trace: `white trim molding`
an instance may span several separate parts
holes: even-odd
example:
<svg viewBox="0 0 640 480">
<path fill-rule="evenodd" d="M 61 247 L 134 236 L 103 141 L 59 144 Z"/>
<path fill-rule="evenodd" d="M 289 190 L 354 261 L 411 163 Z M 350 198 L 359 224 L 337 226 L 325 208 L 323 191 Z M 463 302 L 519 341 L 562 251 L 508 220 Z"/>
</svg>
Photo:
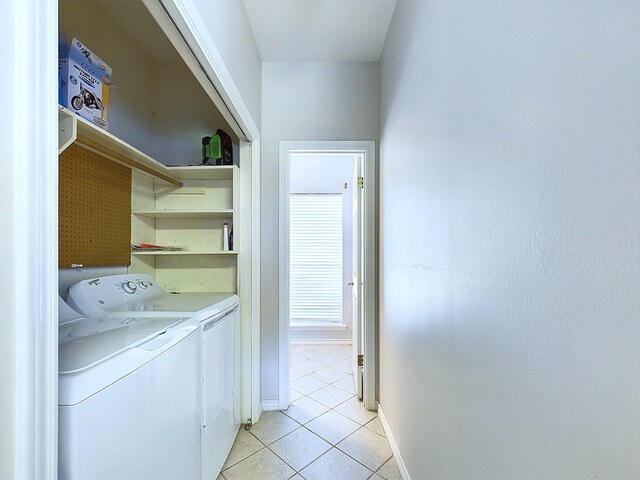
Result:
<svg viewBox="0 0 640 480">
<path fill-rule="evenodd" d="M 257 242 L 259 246 L 259 229 L 256 234 L 255 221 L 256 200 L 260 195 L 254 195 L 255 179 L 256 173 L 254 169 L 257 164 L 252 143 L 240 139 L 240 162 L 245 167 L 239 170 L 240 182 L 239 191 L 246 194 L 238 195 L 240 208 L 236 218 L 240 231 L 239 240 L 240 251 L 244 253 L 238 257 L 239 267 L 238 277 L 242 319 L 241 336 L 242 340 L 241 345 L 241 396 L 242 400 L 241 417 L 243 422 L 250 418 L 254 419 L 259 418 L 260 403 L 259 398 L 259 362 L 256 367 L 255 361 L 259 356 L 259 336 L 256 342 L 256 329 L 259 335 L 259 303 L 254 300 L 260 296 L 255 293 L 259 291 L 259 257 L 254 257 Z M 234 189 L 234 197 L 238 190 Z M 251 196 L 245 193 L 251 191 Z M 258 275 L 254 274 L 258 268 Z"/>
<path fill-rule="evenodd" d="M 280 409 L 279 406 L 279 400 L 262 400 L 261 404 L 262 406 L 262 410 L 263 412 L 270 411 L 276 411 Z"/>
<path fill-rule="evenodd" d="M 261 377 L 260 360 L 261 356 L 260 341 L 261 331 L 260 327 L 261 309 L 260 299 L 261 283 L 260 277 L 261 251 L 261 228 L 260 224 L 261 208 L 261 197 L 260 190 L 261 186 L 260 138 L 251 143 L 251 241 L 251 309 L 252 313 L 251 322 L 251 409 L 252 419 L 254 423 L 258 421 L 262 413 L 261 398 Z"/>
<path fill-rule="evenodd" d="M 57 437 L 58 323 L 57 319 L 58 245 L 58 130 L 57 85 L 58 1 L 38 0 L 4 2 L 2 26 L 0 30 L 0 54 L 7 68 L 0 78 L 0 107 L 6 119 L 0 132 L 0 154 L 4 173 L 0 179 L 0 202 L 3 206 L 0 227 L 4 233 L 0 238 L 3 255 L 1 278 L 0 304 L 3 314 L 3 331 L 0 342 L 0 478 L 25 479 L 57 479 Z"/>
<path fill-rule="evenodd" d="M 259 140 L 260 133 L 243 100 L 215 44 L 208 31 L 207 24 L 198 12 L 192 0 L 142 0 L 146 2 L 159 1 L 181 34 L 188 47 L 214 88 L 222 103 L 216 105 L 232 127 L 236 126 L 240 128 L 241 132 L 236 132 L 240 138 L 244 137 L 251 142 Z"/>
<path fill-rule="evenodd" d="M 399 448 L 395 439 L 392 432 L 388 422 L 384 414 L 382 407 L 378 403 L 378 415 L 379 417 L 390 446 L 399 471 L 402 478 L 402 480 L 411 480 L 410 476 L 401 455 Z"/>
<path fill-rule="evenodd" d="M 278 391 L 279 395 L 279 406 L 281 410 L 287 409 L 290 402 L 290 356 L 289 347 L 290 343 L 289 296 L 289 266 L 290 262 L 288 248 L 289 224 L 288 226 L 289 212 L 290 168 L 288 142 L 280 142 L 279 161 L 279 185 L 280 190 L 279 217 L 279 323 L 279 377 Z"/>
</svg>

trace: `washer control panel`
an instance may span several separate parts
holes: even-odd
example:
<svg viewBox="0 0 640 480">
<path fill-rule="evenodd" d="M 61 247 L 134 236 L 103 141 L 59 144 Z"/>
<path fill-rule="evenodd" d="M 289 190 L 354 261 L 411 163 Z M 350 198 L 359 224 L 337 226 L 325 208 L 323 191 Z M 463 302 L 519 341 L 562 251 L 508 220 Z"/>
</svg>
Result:
<svg viewBox="0 0 640 480">
<path fill-rule="evenodd" d="M 119 289 L 126 294 L 132 295 L 138 292 L 146 289 L 153 286 L 154 284 L 153 282 L 146 280 L 128 280 L 122 282 L 118 284 Z"/>
<path fill-rule="evenodd" d="M 135 282 L 131 281 L 126 281 L 128 282 L 122 282 L 120 286 L 123 292 L 129 294 L 133 294 L 135 293 L 137 289 L 137 285 Z"/>
<path fill-rule="evenodd" d="M 105 316 L 110 309 L 114 309 L 126 304 L 142 301 L 166 295 L 166 291 L 156 284 L 152 277 L 146 274 L 123 274 L 84 280 L 70 287 L 69 292 L 68 303 L 74 308 L 87 316 L 100 317 Z"/>
</svg>

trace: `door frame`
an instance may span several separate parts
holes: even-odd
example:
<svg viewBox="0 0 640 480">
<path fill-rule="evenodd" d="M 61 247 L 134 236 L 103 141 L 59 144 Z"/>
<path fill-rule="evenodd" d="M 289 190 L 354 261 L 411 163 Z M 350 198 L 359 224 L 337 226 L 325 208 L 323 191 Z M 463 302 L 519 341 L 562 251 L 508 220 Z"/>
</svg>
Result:
<svg viewBox="0 0 640 480">
<path fill-rule="evenodd" d="M 377 361 L 376 356 L 376 223 L 376 154 L 374 141 L 280 141 L 279 148 L 279 301 L 279 390 L 278 408 L 282 410 L 288 408 L 290 400 L 289 344 L 290 340 L 289 323 L 290 312 L 289 305 L 289 225 L 290 157 L 291 153 L 347 153 L 364 154 L 362 173 L 365 186 L 363 190 L 364 251 L 363 304 L 364 315 L 362 320 L 364 365 L 363 370 L 364 381 L 363 392 L 363 404 L 367 410 L 377 410 L 376 391 Z"/>
<path fill-rule="evenodd" d="M 0 32 L 0 53 L 5 63 L 10 66 L 0 80 L 1 89 L 8 93 L 0 98 L 0 107 L 6 119 L 0 134 L 0 157 L 3 161 L 3 175 L 0 179 L 0 197 L 3 207 L 0 226 L 5 233 L 0 239 L 4 260 L 0 277 L 4 283 L 0 298 L 3 314 L 3 334 L 0 338 L 0 450 L 0 478 L 31 478 L 54 479 L 57 475 L 58 351 L 57 293 L 58 277 L 58 112 L 57 106 L 58 1 L 36 0 L 5 3 L 5 14 Z"/>
</svg>

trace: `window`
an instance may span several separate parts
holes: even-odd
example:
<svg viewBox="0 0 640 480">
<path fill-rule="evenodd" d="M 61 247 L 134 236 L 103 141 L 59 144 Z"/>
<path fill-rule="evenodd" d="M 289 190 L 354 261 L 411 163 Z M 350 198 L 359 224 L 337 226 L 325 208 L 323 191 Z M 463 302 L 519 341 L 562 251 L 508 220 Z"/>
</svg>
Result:
<svg viewBox="0 0 640 480">
<path fill-rule="evenodd" d="M 290 317 L 292 325 L 303 325 L 328 323 L 335 324 L 342 324 L 342 209 L 342 194 L 290 194 Z"/>
</svg>

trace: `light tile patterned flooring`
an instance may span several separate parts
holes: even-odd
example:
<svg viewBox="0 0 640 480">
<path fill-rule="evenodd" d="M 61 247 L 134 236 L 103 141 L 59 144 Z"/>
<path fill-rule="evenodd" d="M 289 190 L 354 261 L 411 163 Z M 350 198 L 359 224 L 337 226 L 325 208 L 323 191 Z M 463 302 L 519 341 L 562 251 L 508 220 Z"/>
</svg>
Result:
<svg viewBox="0 0 640 480">
<path fill-rule="evenodd" d="M 384 480 L 401 480 L 400 475 L 381 424 L 375 412 L 366 411 L 356 397 L 351 362 L 351 345 L 291 345 L 291 407 L 283 412 L 265 412 L 258 423 L 248 431 L 241 429 L 218 480 Z"/>
</svg>

